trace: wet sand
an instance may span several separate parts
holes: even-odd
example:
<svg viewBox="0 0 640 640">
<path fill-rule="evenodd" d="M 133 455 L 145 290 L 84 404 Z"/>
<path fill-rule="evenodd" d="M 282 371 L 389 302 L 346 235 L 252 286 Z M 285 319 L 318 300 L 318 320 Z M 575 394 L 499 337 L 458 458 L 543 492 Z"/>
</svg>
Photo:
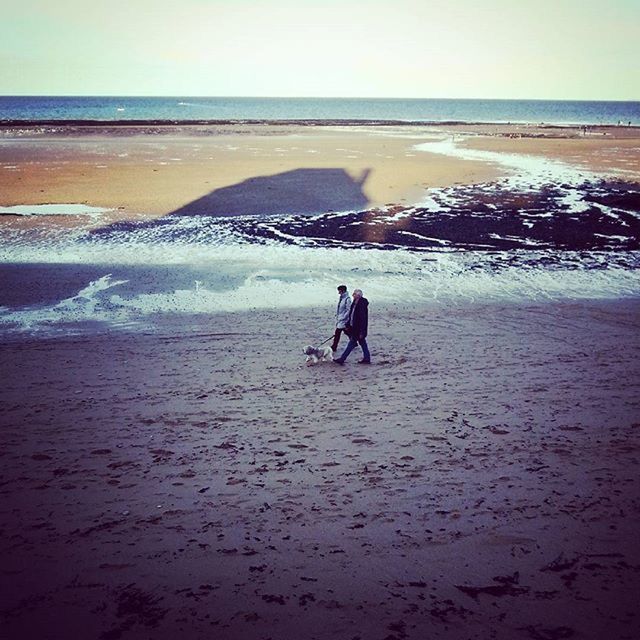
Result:
<svg viewBox="0 0 640 640">
<path fill-rule="evenodd" d="M 489 136 L 476 137 L 465 142 L 463 146 L 490 151 L 532 155 L 560 160 L 577 167 L 607 174 L 636 184 L 640 184 L 640 134 L 633 135 L 622 130 L 619 136 L 614 135 L 609 137 L 590 133 L 571 138 L 548 138 L 544 139 L 527 137 L 516 138 Z"/>
<path fill-rule="evenodd" d="M 466 163 L 417 152 L 410 147 L 421 139 L 376 137 L 363 133 L 300 128 L 265 127 L 259 130 L 229 132 L 225 130 L 208 135 L 193 136 L 180 131 L 163 135 L 115 135 L 106 128 L 103 136 L 52 136 L 26 139 L 4 138 L 0 143 L 0 175 L 3 205 L 76 202 L 117 209 L 119 218 L 143 215 L 167 215 L 218 190 L 233 187 L 243 192 L 243 199 L 251 199 L 252 194 L 265 200 L 265 191 L 252 184 L 250 180 L 269 178 L 274 184 L 274 203 L 283 213 L 299 212 L 290 199 L 298 194 L 314 205 L 314 186 L 325 194 L 327 200 L 316 204 L 317 213 L 333 209 L 359 209 L 401 202 L 410 203 L 421 197 L 426 187 L 446 185 L 456 181 L 482 182 L 496 175 L 496 170 L 483 163 Z M 280 185 L 279 178 L 296 171 L 300 177 L 294 185 Z"/>
<path fill-rule="evenodd" d="M 372 367 L 358 366 L 355 352 L 343 369 L 329 363 L 306 368 L 301 346 L 320 337 L 309 330 L 309 317 L 330 327 L 330 309 L 220 315 L 164 325 L 157 335 L 117 334 L 18 341 L 4 346 L 0 454 L 2 458 L 0 528 L 5 546 L 1 570 L 3 635 L 10 638 L 155 638 L 281 639 L 528 638 L 637 638 L 640 628 L 637 600 L 640 578 L 638 457 L 640 449 L 640 307 L 637 302 L 494 306 L 371 309 Z"/>
<path fill-rule="evenodd" d="M 336 127 L 289 125 L 164 125 L 150 126 L 112 126 L 2 127 L 0 131 L 0 189 L 2 206 L 49 203 L 81 203 L 113 209 L 110 220 L 163 216 L 195 206 L 216 214 L 260 206 L 265 212 L 300 213 L 301 199 L 310 211 L 363 210 L 389 205 L 410 205 L 422 201 L 426 188 L 487 182 L 504 174 L 504 167 L 417 151 L 412 147 L 422 141 L 452 136 L 474 136 L 465 144 L 507 152 L 545 154 L 637 182 L 640 178 L 640 129 L 633 127 L 591 127 L 586 140 L 579 128 L 513 125 L 348 126 Z M 229 206 L 229 191 L 237 204 Z"/>
</svg>

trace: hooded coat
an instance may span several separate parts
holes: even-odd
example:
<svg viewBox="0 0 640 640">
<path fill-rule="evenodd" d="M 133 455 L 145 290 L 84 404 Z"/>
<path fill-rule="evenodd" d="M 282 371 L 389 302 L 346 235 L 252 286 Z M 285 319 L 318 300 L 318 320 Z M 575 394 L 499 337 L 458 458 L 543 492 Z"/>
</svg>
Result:
<svg viewBox="0 0 640 640">
<path fill-rule="evenodd" d="M 366 338 L 368 330 L 368 307 L 369 303 L 367 299 L 362 297 L 356 302 L 354 301 L 351 306 L 350 315 L 350 320 L 349 324 L 351 328 L 351 334 L 355 339 Z"/>
</svg>

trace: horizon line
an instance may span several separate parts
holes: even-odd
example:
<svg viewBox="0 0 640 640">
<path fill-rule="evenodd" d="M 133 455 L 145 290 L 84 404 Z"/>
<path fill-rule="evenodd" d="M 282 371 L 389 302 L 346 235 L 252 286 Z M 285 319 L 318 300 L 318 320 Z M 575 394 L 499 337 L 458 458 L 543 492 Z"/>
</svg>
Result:
<svg viewBox="0 0 640 640">
<path fill-rule="evenodd" d="M 607 102 L 640 103 L 640 97 L 636 99 L 561 98 L 507 98 L 465 97 L 461 98 L 445 97 L 415 97 L 393 96 L 287 96 L 265 95 L 210 95 L 198 94 L 194 95 L 182 94 L 93 94 L 65 93 L 57 94 L 17 93 L 15 94 L 0 94 L 0 98 L 134 98 L 184 98 L 217 99 L 249 99 L 294 100 L 387 100 L 410 101 L 438 100 L 449 101 L 505 101 L 516 102 L 520 101 L 539 102 Z"/>
</svg>

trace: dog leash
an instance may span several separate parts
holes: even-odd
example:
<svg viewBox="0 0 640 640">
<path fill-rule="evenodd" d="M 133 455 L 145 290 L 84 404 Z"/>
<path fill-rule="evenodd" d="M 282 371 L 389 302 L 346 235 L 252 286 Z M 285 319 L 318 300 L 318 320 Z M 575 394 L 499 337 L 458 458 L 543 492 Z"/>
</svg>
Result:
<svg viewBox="0 0 640 640">
<path fill-rule="evenodd" d="M 334 338 L 334 336 L 332 335 L 324 341 L 319 344 L 318 347 L 322 346 L 323 345 Z"/>
</svg>

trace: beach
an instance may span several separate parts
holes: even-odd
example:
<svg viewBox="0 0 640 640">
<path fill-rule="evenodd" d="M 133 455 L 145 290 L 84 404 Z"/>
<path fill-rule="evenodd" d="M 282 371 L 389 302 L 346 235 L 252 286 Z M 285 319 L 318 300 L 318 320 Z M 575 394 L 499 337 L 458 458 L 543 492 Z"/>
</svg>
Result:
<svg viewBox="0 0 640 640">
<path fill-rule="evenodd" d="M 2 173 L 6 204 L 35 204 L 41 202 L 87 202 L 114 210 L 116 218 L 167 215 L 217 190 L 236 186 L 242 190 L 242 201 L 250 199 L 255 191 L 252 179 L 298 172 L 294 190 L 287 184 L 273 186 L 274 195 L 259 193 L 262 206 L 278 206 L 286 212 L 300 212 L 290 201 L 296 191 L 309 190 L 321 180 L 319 193 L 305 193 L 306 202 L 317 210 L 339 210 L 415 201 L 427 185 L 445 185 L 457 180 L 483 181 L 496 174 L 484 164 L 478 163 L 457 167 L 411 150 L 412 140 L 387 136 L 384 140 L 358 131 L 335 131 L 325 128 L 266 125 L 262 126 L 228 125 L 216 127 L 155 127 L 150 134 L 147 126 L 138 128 L 105 126 L 92 128 L 89 134 L 63 135 L 11 138 L 0 143 L 0 162 L 17 168 Z"/>
<path fill-rule="evenodd" d="M 330 309 L 255 311 L 168 322 L 153 335 L 119 333 L 45 340 L 25 339 L 3 347 L 2 459 L 3 633 L 6 638 L 172 638 L 177 637 L 256 638 L 636 638 L 638 627 L 638 497 L 640 309 L 637 302 L 586 302 L 546 305 L 491 305 L 371 308 L 370 341 L 374 365 L 358 366 L 355 353 L 343 368 L 327 363 L 306 367 L 302 351 L 311 319 L 331 322 Z"/>
<path fill-rule="evenodd" d="M 636 603 L 640 581 L 638 452 L 640 444 L 640 131 L 639 127 L 496 124 L 246 123 L 30 124 L 0 125 L 0 327 L 3 380 L 0 407 L 0 529 L 3 539 L 0 636 L 10 638 L 214 638 L 224 640 L 351 640 L 637 638 L 640 624 Z M 358 349 L 342 368 L 327 361 L 308 367 L 302 349 L 331 337 L 337 285 L 344 283 L 369 298 L 371 366 L 358 365 Z"/>
<path fill-rule="evenodd" d="M 530 125 L 332 126 L 292 125 L 278 124 L 174 125 L 97 125 L 5 126 L 0 132 L 0 175 L 4 206 L 47 203 L 86 203 L 108 209 L 110 220 L 136 219 L 169 215 L 205 198 L 207 211 L 222 214 L 230 208 L 215 207 L 215 193 L 232 187 L 238 191 L 233 202 L 240 212 L 258 198 L 263 212 L 300 213 L 300 204 L 293 196 L 302 192 L 308 212 L 338 211 L 420 203 L 426 188 L 486 182 L 505 174 L 502 168 L 486 162 L 415 152 L 415 144 L 431 140 L 458 138 L 465 147 L 506 153 L 524 153 L 568 161 L 636 183 L 640 182 L 639 127 L 590 127 L 586 139 L 580 127 L 555 127 Z M 271 184 L 259 182 L 270 176 Z"/>
</svg>

